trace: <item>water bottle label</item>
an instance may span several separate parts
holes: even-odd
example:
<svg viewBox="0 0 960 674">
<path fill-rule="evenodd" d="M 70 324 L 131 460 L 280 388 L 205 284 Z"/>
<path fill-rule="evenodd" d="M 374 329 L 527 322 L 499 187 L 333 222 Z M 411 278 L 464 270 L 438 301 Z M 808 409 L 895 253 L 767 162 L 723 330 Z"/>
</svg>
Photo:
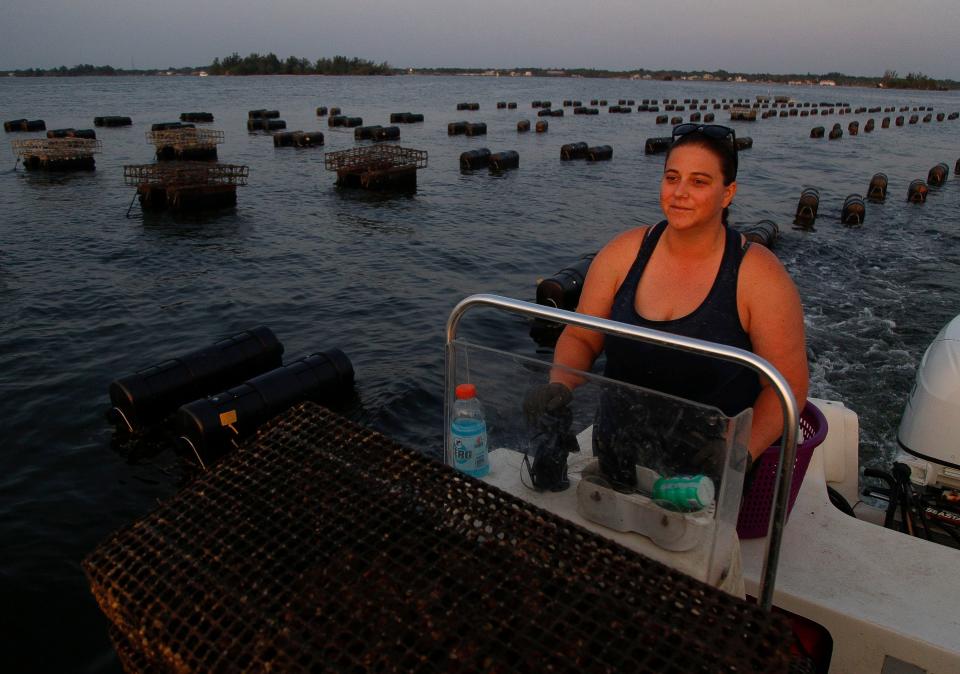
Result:
<svg viewBox="0 0 960 674">
<path fill-rule="evenodd" d="M 484 475 L 489 471 L 488 461 L 487 440 L 485 423 L 481 420 L 471 419 L 457 419 L 452 426 L 452 439 L 455 467 L 465 473 L 479 477 Z"/>
</svg>

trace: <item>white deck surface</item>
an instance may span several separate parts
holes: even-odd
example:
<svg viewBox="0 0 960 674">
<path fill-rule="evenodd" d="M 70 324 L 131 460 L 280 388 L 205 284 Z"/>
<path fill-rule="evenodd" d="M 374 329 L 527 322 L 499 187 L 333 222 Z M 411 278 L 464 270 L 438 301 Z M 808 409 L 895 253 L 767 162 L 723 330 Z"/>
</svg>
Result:
<svg viewBox="0 0 960 674">
<path fill-rule="evenodd" d="M 489 456 L 492 471 L 482 480 L 524 500 L 610 539 L 628 548 L 701 580 L 706 578 L 708 550 L 704 548 L 696 549 L 686 552 L 672 552 L 659 547 L 646 537 L 638 534 L 618 532 L 583 518 L 577 510 L 576 488 L 583 465 L 593 457 L 586 451 L 570 454 L 568 460 L 568 470 L 571 486 L 562 492 L 540 492 L 522 484 L 521 477 L 522 453 L 502 448 L 491 452 Z M 740 570 L 740 559 L 739 548 L 734 540 L 734 553 L 728 566 L 730 570 L 718 588 L 741 598 L 745 596 L 743 580 Z M 529 482 L 529 478 L 524 471 L 525 479 Z"/>
<path fill-rule="evenodd" d="M 896 532 L 844 515 L 829 503 L 824 475 L 825 446 L 815 451 L 784 534 L 775 587 L 774 604 L 813 620 L 829 629 L 835 642 L 830 671 L 840 673 L 900 673 L 955 674 L 960 672 L 960 551 Z M 748 593 L 757 594 L 766 538 L 741 541 L 744 577 Z M 921 669 L 883 668 L 887 654 Z M 830 410 L 820 405 L 833 428 Z"/>
</svg>

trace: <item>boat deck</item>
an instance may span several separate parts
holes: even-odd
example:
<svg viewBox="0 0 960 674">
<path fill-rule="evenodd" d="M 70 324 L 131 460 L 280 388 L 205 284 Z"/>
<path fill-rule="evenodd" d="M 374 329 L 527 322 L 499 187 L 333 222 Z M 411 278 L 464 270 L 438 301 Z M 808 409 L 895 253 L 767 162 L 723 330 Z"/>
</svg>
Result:
<svg viewBox="0 0 960 674">
<path fill-rule="evenodd" d="M 824 444 L 815 451 L 784 533 L 776 580 L 775 605 L 817 621 L 832 633 L 834 644 L 831 672 L 875 672 L 946 673 L 960 671 L 960 585 L 953 572 L 960 568 L 960 551 L 884 528 L 843 514 L 829 503 L 826 489 L 828 464 L 844 450 L 835 444 L 845 440 L 832 431 L 843 427 L 845 414 L 853 414 L 840 404 L 816 401 L 826 417 L 831 430 Z M 740 541 L 747 593 L 757 594 L 766 538 Z M 896 669 L 889 663 L 899 661 L 919 668 Z"/>
</svg>

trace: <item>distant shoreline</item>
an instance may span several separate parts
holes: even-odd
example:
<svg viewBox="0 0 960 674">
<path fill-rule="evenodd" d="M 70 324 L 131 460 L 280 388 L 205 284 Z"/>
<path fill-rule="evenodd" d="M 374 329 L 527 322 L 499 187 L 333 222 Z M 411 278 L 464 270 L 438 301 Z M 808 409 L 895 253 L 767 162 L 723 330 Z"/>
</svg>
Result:
<svg viewBox="0 0 960 674">
<path fill-rule="evenodd" d="M 524 77 L 587 79 L 613 79 L 639 81 L 682 81 L 715 84 L 749 84 L 795 86 L 817 86 L 827 89 L 835 87 L 861 87 L 897 90 L 933 91 L 947 91 L 960 89 L 960 82 L 952 80 L 936 80 L 920 74 L 910 74 L 906 78 L 853 76 L 840 73 L 810 74 L 729 73 L 725 71 L 702 71 L 644 70 L 615 71 L 595 69 L 552 69 L 530 68 L 494 69 L 466 68 L 394 68 L 379 63 L 379 72 L 308 72 L 251 72 L 247 73 L 217 72 L 223 68 L 216 62 L 210 66 L 169 69 L 127 69 L 87 65 L 41 69 L 0 70 L 0 77 L 36 78 L 41 77 L 138 77 L 205 76 L 242 77 L 250 75 L 383 76 L 424 75 L 478 77 Z"/>
</svg>

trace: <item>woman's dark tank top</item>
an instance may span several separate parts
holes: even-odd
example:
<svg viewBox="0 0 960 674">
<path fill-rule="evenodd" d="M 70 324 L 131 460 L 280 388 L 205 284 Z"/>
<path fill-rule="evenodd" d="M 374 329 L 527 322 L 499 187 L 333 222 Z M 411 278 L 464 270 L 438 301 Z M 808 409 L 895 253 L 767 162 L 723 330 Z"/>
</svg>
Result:
<svg viewBox="0 0 960 674">
<path fill-rule="evenodd" d="M 606 364 L 604 376 L 720 408 L 727 416 L 732 416 L 753 405 L 760 390 L 758 375 L 751 370 L 736 364 L 607 334 L 605 338 Z M 611 316 L 612 320 L 723 344 L 752 351 L 752 344 L 740 321 L 737 305 L 737 285 L 739 268 L 745 252 L 738 233 L 725 226 L 726 238 L 722 261 L 713 285 L 703 303 L 692 312 L 680 318 L 663 321 L 647 320 L 635 311 L 637 289 L 644 270 L 659 240 L 666 228 L 666 220 L 647 231 L 632 267 L 615 295 Z"/>
</svg>

